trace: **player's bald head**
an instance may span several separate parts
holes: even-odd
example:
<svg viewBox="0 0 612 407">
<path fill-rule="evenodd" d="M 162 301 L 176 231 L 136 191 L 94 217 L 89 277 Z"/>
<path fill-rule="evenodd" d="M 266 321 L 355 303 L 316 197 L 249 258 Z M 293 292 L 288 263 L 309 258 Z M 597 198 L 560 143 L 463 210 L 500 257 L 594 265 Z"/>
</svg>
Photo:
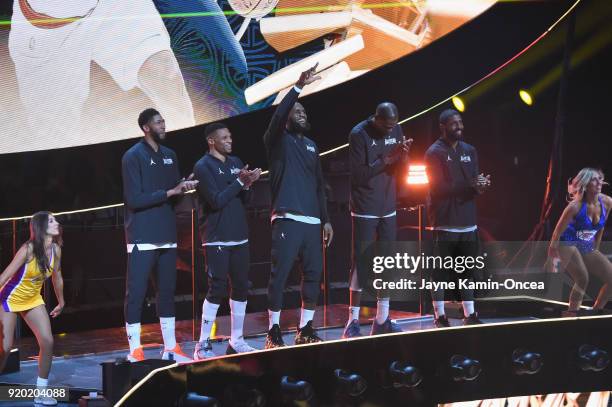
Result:
<svg viewBox="0 0 612 407">
<path fill-rule="evenodd" d="M 390 102 L 383 102 L 378 105 L 376 109 L 375 116 L 384 119 L 389 119 L 398 118 L 398 111 L 396 105 Z"/>
<path fill-rule="evenodd" d="M 383 135 L 387 135 L 396 127 L 398 120 L 398 111 L 396 105 L 390 102 L 383 102 L 378 105 L 372 122 L 377 131 Z"/>
</svg>

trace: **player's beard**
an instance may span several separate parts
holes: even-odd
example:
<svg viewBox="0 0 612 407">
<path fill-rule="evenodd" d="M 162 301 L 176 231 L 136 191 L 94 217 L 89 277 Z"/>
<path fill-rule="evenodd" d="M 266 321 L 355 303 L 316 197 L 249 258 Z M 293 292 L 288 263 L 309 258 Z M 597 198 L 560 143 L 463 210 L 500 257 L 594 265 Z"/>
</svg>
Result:
<svg viewBox="0 0 612 407">
<path fill-rule="evenodd" d="M 462 130 L 461 132 L 452 131 L 454 132 L 450 132 L 447 134 L 447 138 L 452 142 L 459 141 L 463 139 L 463 134 Z"/>
<path fill-rule="evenodd" d="M 307 121 L 306 121 L 302 124 L 296 121 L 291 121 L 290 124 L 290 131 L 293 133 L 301 134 L 302 133 L 310 131 L 311 127 L 309 122 Z"/>
<path fill-rule="evenodd" d="M 151 132 L 151 135 L 154 141 L 159 144 L 164 142 L 166 137 L 165 138 L 165 133 Z"/>
</svg>

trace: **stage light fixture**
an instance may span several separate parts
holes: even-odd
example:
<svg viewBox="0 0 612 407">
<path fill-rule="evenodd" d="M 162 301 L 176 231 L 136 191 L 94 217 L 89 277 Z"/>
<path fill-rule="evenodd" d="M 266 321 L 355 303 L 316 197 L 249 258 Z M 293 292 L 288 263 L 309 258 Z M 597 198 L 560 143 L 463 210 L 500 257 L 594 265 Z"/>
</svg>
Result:
<svg viewBox="0 0 612 407">
<path fill-rule="evenodd" d="M 607 368 L 610 362 L 609 353 L 592 345 L 585 344 L 579 347 L 578 355 L 579 365 L 583 371 L 588 371 L 599 372 Z"/>
<path fill-rule="evenodd" d="M 220 405 L 217 399 L 199 394 L 194 392 L 189 392 L 178 402 L 178 407 L 219 407 Z"/>
<path fill-rule="evenodd" d="M 311 400 L 314 394 L 313 388 L 311 384 L 307 381 L 301 380 L 288 376 L 282 376 L 280 384 L 282 396 L 285 401 L 300 401 L 302 402 Z"/>
<path fill-rule="evenodd" d="M 451 374 L 454 381 L 472 381 L 477 379 L 482 370 L 480 364 L 479 360 L 472 359 L 462 355 L 453 355 L 450 360 Z"/>
<path fill-rule="evenodd" d="M 452 98 L 452 102 L 455 108 L 460 112 L 464 112 L 465 110 L 465 104 L 463 100 L 458 96 L 453 96 Z"/>
<path fill-rule="evenodd" d="M 514 374 L 519 375 L 530 375 L 537 374 L 541 369 L 543 365 L 543 362 L 541 354 L 534 352 L 526 351 L 522 349 L 517 349 L 513 351 L 512 358 L 512 369 Z"/>
<path fill-rule="evenodd" d="M 519 91 L 519 96 L 520 98 L 526 105 L 531 106 L 533 103 L 533 99 L 531 95 L 527 90 L 522 89 L 520 90 Z"/>
<path fill-rule="evenodd" d="M 415 367 L 406 362 L 395 361 L 390 364 L 389 369 L 389 373 L 392 380 L 393 386 L 397 388 L 401 387 L 405 387 L 412 388 L 418 386 L 421 382 L 423 378 L 421 373 L 418 368 Z"/>
<path fill-rule="evenodd" d="M 426 166 L 419 164 L 410 164 L 408 170 L 408 175 L 405 182 L 409 185 L 428 185 L 428 178 L 426 172 Z"/>
<path fill-rule="evenodd" d="M 336 383 L 336 387 L 339 392 L 343 394 L 348 396 L 355 397 L 359 396 L 365 392 L 367 388 L 367 383 L 364 378 L 357 374 L 349 372 L 345 370 L 341 369 L 336 369 L 334 372 L 334 376 Z"/>
</svg>

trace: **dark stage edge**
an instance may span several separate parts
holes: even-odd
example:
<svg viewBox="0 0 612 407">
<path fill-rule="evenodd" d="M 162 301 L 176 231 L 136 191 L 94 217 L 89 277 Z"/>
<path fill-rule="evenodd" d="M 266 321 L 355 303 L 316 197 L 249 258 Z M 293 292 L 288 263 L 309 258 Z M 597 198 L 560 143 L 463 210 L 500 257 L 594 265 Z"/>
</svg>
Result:
<svg viewBox="0 0 612 407">
<path fill-rule="evenodd" d="M 125 358 L 128 352 L 127 341 L 123 327 L 54 335 L 54 358 L 49 381 L 50 385 L 77 388 L 84 392 L 93 391 L 102 392 L 102 362 Z M 37 376 L 37 356 L 38 348 L 35 338 L 22 338 L 19 344 L 21 362 L 20 371 L 0 376 L 0 383 L 24 385 L 34 384 Z M 323 339 L 339 339 L 348 314 L 348 305 L 335 304 L 325 307 L 318 307 L 315 316 L 314 324 Z M 252 346 L 258 349 L 263 349 L 268 323 L 267 312 L 248 313 L 245 322 L 245 337 Z M 145 358 L 160 359 L 163 342 L 158 324 L 142 324 L 141 342 L 145 349 Z M 193 320 L 176 322 L 176 336 L 185 353 L 192 356 L 195 345 L 193 338 Z M 218 316 L 217 321 L 216 340 L 213 344 L 214 352 L 220 355 L 225 354 L 230 327 L 230 316 Z M 300 309 L 294 309 L 281 312 L 281 326 L 287 330 L 284 339 L 287 344 L 292 344 L 295 333 L 295 327 L 299 320 Z M 400 322 L 418 320 L 431 321 L 433 317 L 422 317 L 417 313 L 390 310 L 391 318 Z M 375 309 L 362 306 L 360 320 L 363 335 L 368 334 L 371 320 L 375 315 Z M 199 335 L 199 320 L 196 325 L 196 340 Z"/>
<path fill-rule="evenodd" d="M 125 358 L 127 351 L 124 328 L 113 328 L 108 329 L 67 334 L 55 335 L 55 355 L 53 365 L 49 383 L 55 386 L 65 386 L 82 395 L 90 391 L 102 392 L 102 370 L 100 363 Z M 479 301 L 476 307 L 487 315 L 499 314 L 501 317 L 489 318 L 485 317 L 481 318 L 487 324 L 504 323 L 558 317 L 560 309 L 564 309 L 564 304 L 526 297 L 510 299 L 501 298 L 493 301 Z M 315 315 L 315 325 L 324 340 L 340 340 L 348 312 L 348 306 L 336 304 L 326 307 L 326 312 L 319 306 Z M 37 363 L 33 356 L 37 349 L 34 338 L 23 338 L 20 344 L 21 368 L 19 372 L 4 375 L 0 377 L 0 383 L 7 383 L 19 385 L 34 384 L 37 373 Z M 252 346 L 263 350 L 265 337 L 263 333 L 267 330 L 267 312 L 248 314 L 245 323 L 245 335 Z M 433 316 L 400 311 L 391 311 L 391 318 L 400 324 L 403 330 L 410 332 L 433 329 Z M 145 324 L 142 330 L 142 342 L 145 346 L 145 357 L 153 359 L 160 357 L 162 339 L 158 324 Z M 192 339 L 193 321 L 177 321 L 177 339 L 187 354 L 192 355 L 195 343 Z M 224 356 L 227 345 L 227 337 L 218 335 L 229 332 L 230 322 L 229 316 L 218 317 L 217 340 L 213 345 L 214 353 Z M 294 327 L 299 319 L 299 309 L 283 311 L 281 326 L 292 329 L 284 332 L 284 342 L 292 345 L 295 332 Z M 375 313 L 375 309 L 362 306 L 362 314 L 360 319 L 362 335 L 367 336 Z M 462 325 L 460 318 L 461 305 L 449 303 L 446 309 L 453 327 Z M 522 316 L 517 314 L 507 309 L 515 309 Z M 199 335 L 199 322 L 196 328 Z M 32 405 L 27 403 L 14 405 Z M 494 309 L 499 312 L 491 313 Z"/>
<path fill-rule="evenodd" d="M 54 358 L 50 381 L 55 386 L 63 386 L 82 389 L 85 393 L 91 391 L 102 393 L 102 370 L 100 363 L 111 360 L 124 358 L 129 350 L 123 349 L 118 351 L 113 351 Z M 37 372 L 37 364 L 36 360 L 21 361 L 21 370 L 15 373 L 3 375 L 1 382 L 16 384 L 35 384 Z M 404 331 L 408 332 L 434 328 L 432 316 L 412 316 L 396 320 Z M 318 329 L 319 336 L 325 340 L 336 340 L 341 338 L 344 327 Z M 532 317 L 517 317 L 515 318 L 483 318 L 483 322 L 488 323 L 510 322 L 536 319 Z M 144 348 L 146 358 L 161 358 L 161 346 L 152 346 Z M 258 349 L 264 349 L 265 336 L 259 335 L 246 340 L 250 345 Z M 227 340 L 223 339 L 213 343 L 213 351 L 218 355 L 224 355 L 227 347 Z M 195 342 L 190 341 L 181 343 L 183 350 L 189 355 L 193 354 Z M 283 338 L 286 344 L 292 344 L 296 332 L 291 331 L 284 334 Z M 362 323 L 361 331 L 364 336 L 369 334 L 371 322 Z M 451 326 L 461 326 L 462 322 L 457 319 L 450 319 Z"/>
</svg>

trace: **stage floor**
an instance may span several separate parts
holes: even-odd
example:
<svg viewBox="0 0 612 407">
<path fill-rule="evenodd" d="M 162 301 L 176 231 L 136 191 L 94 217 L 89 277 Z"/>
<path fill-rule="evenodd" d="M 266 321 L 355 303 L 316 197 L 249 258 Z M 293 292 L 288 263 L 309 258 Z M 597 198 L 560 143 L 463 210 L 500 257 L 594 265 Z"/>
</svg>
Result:
<svg viewBox="0 0 612 407">
<path fill-rule="evenodd" d="M 67 334 L 59 334 L 55 336 L 55 355 L 49 382 L 55 386 L 64 386 L 95 391 L 102 391 L 102 372 L 101 363 L 125 357 L 128 351 L 124 328 L 112 328 L 108 329 Z M 318 334 L 325 340 L 333 340 L 341 337 L 348 312 L 347 305 L 329 305 L 324 313 L 323 307 L 319 307 L 315 315 L 315 325 L 318 329 Z M 33 384 L 37 375 L 37 363 L 34 356 L 37 351 L 37 346 L 34 338 L 22 338 L 20 345 L 20 351 L 22 358 L 20 372 L 2 375 L 0 382 L 16 384 Z M 250 345 L 259 349 L 264 348 L 265 334 L 261 333 L 267 331 L 267 312 L 247 314 L 245 325 L 245 336 Z M 399 311 L 391 311 L 391 318 L 397 321 L 404 331 L 416 331 L 433 328 L 433 317 Z M 147 358 L 160 358 L 162 339 L 158 324 L 147 324 L 142 327 L 142 340 Z M 178 321 L 177 326 L 177 339 L 187 354 L 193 354 L 195 343 L 192 339 L 193 321 Z M 227 346 L 227 337 L 218 334 L 229 333 L 230 321 L 229 316 L 220 316 L 217 320 L 217 340 L 213 344 L 213 351 L 220 356 L 225 353 Z M 299 318 L 299 310 L 287 310 L 282 313 L 281 326 L 285 329 L 284 340 L 287 345 L 292 344 L 295 334 L 295 327 Z M 363 306 L 360 321 L 362 335 L 368 335 L 375 310 Z M 507 322 L 534 319 L 534 317 L 518 317 L 514 318 L 482 318 L 485 323 Z M 452 326 L 461 325 L 460 319 L 450 319 Z M 199 325 L 196 330 L 199 336 Z"/>
</svg>

